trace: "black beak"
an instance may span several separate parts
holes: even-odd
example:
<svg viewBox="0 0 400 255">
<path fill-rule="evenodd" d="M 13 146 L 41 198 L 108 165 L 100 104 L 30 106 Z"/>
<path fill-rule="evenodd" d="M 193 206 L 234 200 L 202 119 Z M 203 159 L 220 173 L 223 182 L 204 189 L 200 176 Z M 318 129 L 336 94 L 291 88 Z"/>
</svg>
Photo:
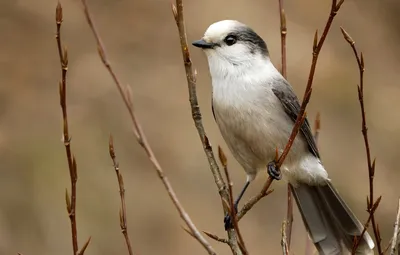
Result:
<svg viewBox="0 0 400 255">
<path fill-rule="evenodd" d="M 209 43 L 202 39 L 200 40 L 195 41 L 191 44 L 194 45 L 196 47 L 204 49 L 210 49 L 214 47 L 214 44 L 213 43 Z"/>
</svg>

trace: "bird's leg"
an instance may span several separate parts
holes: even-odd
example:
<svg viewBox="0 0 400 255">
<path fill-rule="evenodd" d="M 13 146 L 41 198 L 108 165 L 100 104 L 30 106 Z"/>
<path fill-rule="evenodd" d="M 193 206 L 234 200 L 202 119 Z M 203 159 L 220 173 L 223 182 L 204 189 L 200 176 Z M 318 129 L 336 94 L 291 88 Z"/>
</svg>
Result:
<svg viewBox="0 0 400 255">
<path fill-rule="evenodd" d="M 271 161 L 267 166 L 268 173 L 271 178 L 275 180 L 281 180 L 282 176 L 280 169 L 277 166 L 275 161 Z"/>
<path fill-rule="evenodd" d="M 236 199 L 234 203 L 234 208 L 231 208 L 231 210 L 234 210 L 237 214 L 238 209 L 238 205 L 240 201 L 248 187 L 250 183 L 249 179 L 245 184 L 243 188 L 240 193 Z M 224 221 L 225 230 L 231 229 L 233 227 L 233 223 L 229 213 L 228 212 L 225 216 Z"/>
</svg>

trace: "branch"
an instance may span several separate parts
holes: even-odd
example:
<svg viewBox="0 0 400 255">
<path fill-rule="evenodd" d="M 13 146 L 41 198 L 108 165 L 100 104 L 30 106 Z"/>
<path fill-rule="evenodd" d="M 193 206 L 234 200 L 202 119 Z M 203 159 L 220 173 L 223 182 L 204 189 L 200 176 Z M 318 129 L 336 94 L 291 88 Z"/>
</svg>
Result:
<svg viewBox="0 0 400 255">
<path fill-rule="evenodd" d="M 362 237 L 365 233 L 369 227 L 369 222 L 370 224 L 373 215 L 375 211 L 379 205 L 379 204 L 381 200 L 381 195 L 376 201 L 373 206 L 370 213 L 368 218 L 360 235 L 360 238 L 355 237 L 354 239 L 352 251 L 352 255 L 354 254 L 355 255 L 358 247 L 362 238 Z M 367 202 L 367 207 L 369 206 L 369 202 Z"/>
<path fill-rule="evenodd" d="M 318 35 L 316 31 L 314 38 L 313 51 L 313 57 L 308 80 L 300 110 L 299 112 L 290 136 L 284 150 L 280 157 L 278 154 L 278 148 L 275 160 L 276 168 L 279 169 L 282 165 L 289 151 L 300 128 L 306 117 L 305 109 L 310 99 L 312 91 L 312 84 L 320 51 L 328 34 L 334 18 L 339 10 L 344 1 L 345 0 L 340 0 L 338 4 L 336 0 L 332 0 L 332 3 L 329 17 L 326 24 L 322 36 L 318 41 Z M 238 216 L 239 219 L 244 216 L 248 210 L 244 210 L 244 208 L 251 207 L 256 203 L 264 196 L 266 191 L 265 188 L 269 188 L 273 180 L 270 176 L 267 180 L 262 190 L 259 194 L 254 197 L 248 202 L 250 204 L 245 204 L 241 212 L 244 214 L 239 213 Z"/>
<path fill-rule="evenodd" d="M 277 161 L 277 167 L 280 168 L 288 153 L 291 147 L 298 132 L 306 117 L 305 109 L 310 99 L 312 91 L 312 85 L 315 72 L 319 55 L 326 38 L 328 34 L 334 18 L 345 0 L 341 0 L 337 5 L 337 0 L 332 0 L 331 8 L 329 17 L 326 24 L 322 35 L 320 39 L 318 39 L 318 29 L 316 32 L 314 37 L 313 50 L 313 57 L 308 80 L 300 110 L 296 119 L 295 124 L 288 142 L 283 152 Z"/>
<path fill-rule="evenodd" d="M 225 244 L 229 244 L 229 241 L 223 238 L 221 238 L 214 234 L 203 231 L 203 233 L 204 233 L 209 237 L 214 240 L 218 242 L 225 243 Z"/>
<path fill-rule="evenodd" d="M 207 159 L 222 201 L 229 201 L 229 194 L 226 185 L 223 180 L 222 175 L 215 158 L 212 148 L 205 131 L 202 121 L 201 113 L 199 108 L 196 90 L 196 75 L 191 62 L 187 39 L 184 17 L 182 0 L 176 0 L 175 5 L 172 3 L 172 12 L 177 26 L 180 39 L 180 43 L 184 65 L 187 79 L 189 98 L 193 120 L 204 149 Z M 242 254 L 238 242 L 237 232 L 233 229 L 227 230 L 229 239 L 229 245 L 234 255 L 235 254 Z"/>
<path fill-rule="evenodd" d="M 208 242 L 196 227 L 176 196 L 176 194 L 171 185 L 154 154 L 150 146 L 138 120 L 135 114 L 132 101 L 129 92 L 123 90 L 123 88 L 118 78 L 112 68 L 108 60 L 104 45 L 103 44 L 95 26 L 87 5 L 86 0 L 81 0 L 84 9 L 84 13 L 90 28 L 96 40 L 98 48 L 99 55 L 104 65 L 110 74 L 118 90 L 129 113 L 134 129 L 133 129 L 139 144 L 145 151 L 155 169 L 167 192 L 174 205 L 179 212 L 180 216 L 192 233 L 202 246 L 206 249 L 209 254 L 217 254 Z"/>
<path fill-rule="evenodd" d="M 400 200 L 399 198 L 398 205 L 397 214 L 394 227 L 394 231 L 391 244 L 391 248 L 390 255 L 395 255 L 395 252 L 397 243 L 397 239 L 399 230 L 400 212 Z M 399 250 L 398 252 L 400 252 Z"/>
<path fill-rule="evenodd" d="M 287 33 L 286 18 L 283 5 L 283 0 L 279 0 L 280 18 L 280 22 L 281 44 L 281 61 L 282 69 L 281 73 L 284 78 L 287 79 L 287 74 L 286 51 L 286 37 Z M 285 244 L 288 251 L 290 248 L 291 240 L 291 236 L 293 220 L 293 201 L 291 189 L 289 184 L 287 184 L 287 207 L 286 224 L 284 224 L 284 232 L 282 232 L 282 240 L 286 239 Z M 286 252 L 289 253 L 289 251 Z"/>
<path fill-rule="evenodd" d="M 67 91 L 66 93 L 67 85 L 68 57 L 67 48 L 62 46 L 61 37 L 61 27 L 63 20 L 63 9 L 59 1 L 56 8 L 56 39 L 61 69 L 61 80 L 59 84 L 60 105 L 62 110 L 63 124 L 63 140 L 65 148 L 69 170 L 71 186 L 71 196 L 69 193 L 67 188 L 65 195 L 67 210 L 70 219 L 73 253 L 74 255 L 79 254 L 83 255 L 90 241 L 90 237 L 81 251 L 78 252 L 78 239 L 77 234 L 76 211 L 76 200 L 77 194 L 76 190 L 77 178 L 77 166 L 76 161 L 71 149 L 71 138 L 69 134 L 68 127 L 67 102 Z"/>
<path fill-rule="evenodd" d="M 362 52 L 360 56 L 355 46 L 355 42 L 347 32 L 341 27 L 341 30 L 345 40 L 349 43 L 352 49 L 356 59 L 359 71 L 359 76 L 360 84 L 358 87 L 358 96 L 360 104 L 362 119 L 362 132 L 367 156 L 367 160 L 369 179 L 369 199 L 367 196 L 367 210 L 370 215 L 373 229 L 378 251 L 379 254 L 382 254 L 381 239 L 379 231 L 377 224 L 375 220 L 374 211 L 376 210 L 372 210 L 374 203 L 374 186 L 375 162 L 375 158 L 372 162 L 371 157 L 368 135 L 367 131 L 366 116 L 364 101 L 364 60 Z"/>
<path fill-rule="evenodd" d="M 121 232 L 123 233 L 127 247 L 129 255 L 133 255 L 135 253 L 133 253 L 131 244 L 128 232 L 127 218 L 126 209 L 125 196 L 125 192 L 123 178 L 122 174 L 121 174 L 119 169 L 119 165 L 116 159 L 114 148 L 113 139 L 112 135 L 110 135 L 109 140 L 109 153 L 112 160 L 115 172 L 117 176 L 117 179 L 119 187 L 121 206 L 119 213 L 120 217 L 120 224 Z"/>
<path fill-rule="evenodd" d="M 245 204 L 242 208 L 237 215 L 238 220 L 240 221 L 240 220 L 247 212 L 251 210 L 253 206 L 259 202 L 262 198 L 270 194 L 275 190 L 271 189 L 270 191 L 269 187 L 271 186 L 273 178 L 268 178 L 263 187 L 261 191 L 256 195 L 250 199 Z"/>
</svg>

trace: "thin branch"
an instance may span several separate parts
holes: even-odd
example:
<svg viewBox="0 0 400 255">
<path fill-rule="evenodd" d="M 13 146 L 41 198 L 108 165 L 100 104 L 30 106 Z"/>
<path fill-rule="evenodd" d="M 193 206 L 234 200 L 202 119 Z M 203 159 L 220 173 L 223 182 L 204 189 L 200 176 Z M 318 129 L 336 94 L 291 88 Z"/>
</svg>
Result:
<svg viewBox="0 0 400 255">
<path fill-rule="evenodd" d="M 269 190 L 270 185 L 271 186 L 273 178 L 268 178 L 264 185 L 262 189 L 258 194 L 253 197 L 248 201 L 245 204 L 242 208 L 238 213 L 237 215 L 238 221 L 249 211 L 251 210 L 253 206 L 259 202 L 262 198 L 270 194 L 274 191 L 273 189 Z"/>
<path fill-rule="evenodd" d="M 180 43 L 185 70 L 187 79 L 189 98 L 193 120 L 204 149 L 207 159 L 222 201 L 229 201 L 229 194 L 216 160 L 210 143 L 206 134 L 202 121 L 201 113 L 199 108 L 196 90 L 196 74 L 191 62 L 187 39 L 184 17 L 183 6 L 182 0 L 176 0 L 174 5 L 172 3 L 172 12 L 177 26 L 180 39 Z M 235 254 L 242 254 L 238 242 L 237 232 L 233 229 L 227 230 L 229 239 L 229 245 L 234 255 Z"/>
<path fill-rule="evenodd" d="M 66 191 L 66 200 L 67 210 L 70 220 L 72 240 L 73 252 L 74 255 L 78 254 L 78 238 L 77 234 L 76 211 L 76 202 L 77 194 L 76 190 L 77 178 L 77 166 L 76 161 L 71 149 L 71 138 L 69 134 L 68 126 L 67 103 L 67 82 L 68 60 L 68 53 L 66 47 L 62 48 L 61 33 L 61 27 L 63 20 L 63 9 L 59 1 L 56 8 L 56 39 L 61 69 L 61 80 L 59 84 L 60 105 L 62 109 L 63 125 L 63 140 L 65 148 L 68 164 L 70 177 L 71 187 L 71 196 L 69 193 L 67 188 Z"/>
<path fill-rule="evenodd" d="M 110 135 L 109 140 L 109 153 L 112 160 L 114 169 L 116 174 L 119 187 L 119 192 L 120 196 L 121 206 L 119 213 L 120 217 L 120 224 L 121 232 L 123 233 L 127 247 L 129 255 L 133 255 L 134 254 L 132 248 L 128 232 L 127 217 L 126 209 L 125 196 L 125 191 L 123 177 L 120 171 L 118 162 L 117 162 L 114 148 L 113 139 L 112 135 Z"/>
<path fill-rule="evenodd" d="M 287 155 L 301 126 L 303 123 L 306 116 L 305 110 L 308 103 L 310 99 L 312 91 L 312 85 L 316 68 L 319 55 L 326 38 L 328 34 L 333 21 L 342 4 L 345 0 L 341 0 L 338 5 L 336 0 L 332 0 L 331 8 L 329 17 L 326 24 L 322 35 L 320 39 L 318 39 L 318 34 L 317 30 L 314 37 L 313 52 L 313 56 L 307 84 L 304 95 L 300 110 L 299 112 L 289 140 L 283 152 L 279 158 L 276 164 L 278 168 L 281 166 Z"/>
<path fill-rule="evenodd" d="M 368 218 L 366 222 L 359 238 L 355 237 L 354 239 L 352 251 L 352 255 L 354 254 L 355 255 L 358 247 L 362 238 L 362 237 L 365 233 L 369 227 L 369 225 L 371 221 L 375 211 L 379 205 L 379 204 L 381 200 L 381 195 L 376 201 L 373 206 L 370 213 Z M 369 206 L 369 204 L 367 201 L 367 206 Z"/>
<path fill-rule="evenodd" d="M 129 113 L 134 128 L 134 132 L 139 143 L 145 151 L 155 169 L 176 209 L 177 209 L 182 219 L 201 245 L 206 249 L 209 254 L 216 254 L 216 252 L 196 227 L 176 196 L 176 194 L 171 185 L 154 154 L 150 146 L 138 120 L 135 114 L 132 101 L 129 92 L 124 91 L 121 83 L 112 68 L 108 60 L 105 48 L 95 26 L 88 7 L 86 0 L 81 0 L 84 9 L 84 13 L 89 26 L 96 40 L 98 48 L 99 55 L 104 65 L 110 74 L 118 90 Z"/>
<path fill-rule="evenodd" d="M 394 226 L 394 230 L 392 239 L 390 255 L 395 255 L 395 252 L 397 244 L 397 240 L 399 228 L 400 214 L 400 200 L 399 198 L 398 205 L 398 206 L 396 218 Z"/>
<path fill-rule="evenodd" d="M 287 73 L 286 42 L 287 29 L 286 22 L 286 17 L 283 4 L 283 0 L 279 0 L 280 22 L 281 44 L 281 61 L 282 69 L 281 73 L 284 78 L 287 79 Z M 281 233 L 285 235 L 287 249 L 290 249 L 291 240 L 291 236 L 293 220 L 293 201 L 291 189 L 289 184 L 287 184 L 287 207 L 286 224 L 284 224 L 285 229 L 285 233 Z M 283 235 L 282 238 L 283 240 Z"/>
<path fill-rule="evenodd" d="M 219 242 L 227 244 L 229 244 L 229 241 L 223 238 L 221 238 L 214 234 L 204 231 L 202 232 L 205 233 L 207 236 L 216 241 Z"/>
<path fill-rule="evenodd" d="M 242 250 L 243 254 L 248 254 L 247 248 L 245 246 L 244 240 L 241 234 L 238 223 L 237 213 L 234 207 L 233 190 L 233 184 L 231 181 L 229 173 L 227 166 L 227 159 L 221 147 L 219 145 L 218 147 L 218 152 L 221 163 L 224 169 L 225 174 L 227 183 L 228 183 L 229 197 L 229 209 L 228 211 L 233 223 L 234 229 L 236 230 L 239 241 L 240 247 L 242 247 Z"/>
<path fill-rule="evenodd" d="M 374 186 L 375 164 L 375 159 L 371 161 L 371 156 L 367 129 L 366 118 L 366 114 L 364 102 L 364 71 L 365 71 L 363 54 L 358 54 L 357 48 L 355 46 L 355 42 L 347 32 L 341 27 L 341 30 L 345 40 L 349 43 L 352 49 L 357 62 L 358 67 L 359 71 L 359 77 L 360 83 L 358 87 L 358 96 L 360 104 L 362 119 L 362 131 L 367 157 L 367 162 L 369 178 L 369 199 L 367 196 L 367 209 L 370 215 L 375 238 L 378 251 L 379 254 L 382 254 L 381 239 L 378 226 L 375 219 L 374 212 L 376 210 L 372 210 L 374 203 Z"/>
<path fill-rule="evenodd" d="M 318 36 L 316 31 L 314 38 L 313 51 L 313 57 L 308 80 L 300 110 L 299 112 L 290 136 L 284 150 L 280 157 L 278 154 L 278 148 L 275 159 L 275 163 L 278 170 L 283 163 L 289 151 L 300 128 L 306 117 L 305 109 L 310 99 L 312 91 L 312 84 L 320 51 L 321 50 L 329 31 L 335 16 L 339 10 L 344 1 L 345 0 L 340 0 L 339 4 L 336 0 L 332 0 L 331 10 L 321 38 L 318 41 Z M 264 197 L 266 192 L 265 187 L 269 188 L 273 180 L 270 176 L 267 180 L 262 190 L 259 194 L 254 197 L 248 202 L 250 204 L 245 204 L 242 210 L 238 215 L 238 219 L 244 216 L 248 210 L 245 210 L 245 208 L 251 208 L 256 203 L 263 197 Z"/>
<path fill-rule="evenodd" d="M 76 254 L 79 255 L 84 255 L 84 253 L 86 250 L 91 240 L 91 237 L 89 237 L 82 247 L 81 250 Z"/>
</svg>

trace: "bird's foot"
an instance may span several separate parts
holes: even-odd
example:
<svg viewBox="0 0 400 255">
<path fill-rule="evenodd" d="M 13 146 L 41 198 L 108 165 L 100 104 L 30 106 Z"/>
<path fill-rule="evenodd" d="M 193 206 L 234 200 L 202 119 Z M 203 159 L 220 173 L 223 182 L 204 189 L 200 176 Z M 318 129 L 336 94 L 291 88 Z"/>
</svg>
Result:
<svg viewBox="0 0 400 255">
<path fill-rule="evenodd" d="M 268 163 L 267 170 L 268 168 L 268 173 L 271 178 L 275 180 L 281 180 L 282 176 L 280 169 L 277 166 L 275 161 L 270 161 L 272 162 Z"/>
<path fill-rule="evenodd" d="M 224 227 L 226 231 L 233 228 L 233 221 L 229 213 L 227 213 L 224 218 Z M 237 214 L 238 209 L 237 211 L 237 205 L 234 205 L 234 209 Z"/>
</svg>

